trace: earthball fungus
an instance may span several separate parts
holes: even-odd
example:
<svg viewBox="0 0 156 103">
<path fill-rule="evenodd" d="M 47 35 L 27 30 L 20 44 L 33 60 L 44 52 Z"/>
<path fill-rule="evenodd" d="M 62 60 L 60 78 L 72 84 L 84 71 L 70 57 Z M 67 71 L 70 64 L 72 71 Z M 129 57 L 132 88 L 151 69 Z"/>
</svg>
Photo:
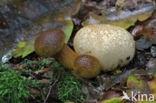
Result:
<svg viewBox="0 0 156 103">
<path fill-rule="evenodd" d="M 120 27 L 110 25 L 106 24 L 91 24 L 93 25 L 89 25 L 82 28 L 77 32 L 75 37 L 74 40 L 74 47 L 75 51 L 79 54 L 85 54 L 90 55 L 95 57 L 100 61 L 101 65 L 103 71 L 111 71 L 120 66 L 120 67 L 125 65 L 131 61 L 134 56 L 135 52 L 135 41 L 134 41 L 132 36 L 129 32 L 124 29 Z"/>
</svg>

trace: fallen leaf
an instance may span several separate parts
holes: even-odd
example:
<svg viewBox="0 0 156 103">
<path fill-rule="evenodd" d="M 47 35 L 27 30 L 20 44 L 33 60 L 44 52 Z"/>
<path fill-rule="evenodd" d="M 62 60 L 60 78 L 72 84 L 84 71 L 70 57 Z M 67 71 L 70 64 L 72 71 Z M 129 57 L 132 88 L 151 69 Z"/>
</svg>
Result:
<svg viewBox="0 0 156 103">
<path fill-rule="evenodd" d="M 132 91 L 135 92 L 139 92 L 141 94 L 149 94 L 150 92 L 149 85 L 148 87 L 147 81 L 150 80 L 151 80 L 152 76 L 148 71 L 141 69 L 139 69 L 135 71 L 128 77 L 127 83 L 127 87 L 128 87 L 130 91 L 128 91 L 128 95 L 130 92 L 130 95 Z"/>
<path fill-rule="evenodd" d="M 130 88 L 137 88 L 142 89 L 143 87 L 143 81 L 142 80 L 138 80 L 134 75 L 132 75 L 128 77 L 127 83 L 127 87 Z"/>
<path fill-rule="evenodd" d="M 133 37 L 134 35 L 135 40 L 139 39 L 142 35 L 146 36 L 149 40 L 153 40 L 156 39 L 156 19 L 154 19 L 152 20 L 147 23 L 143 25 L 139 25 L 135 26 L 131 33 L 132 33 Z"/>
<path fill-rule="evenodd" d="M 115 5 L 119 7 L 121 10 L 123 8 L 131 10 L 135 9 L 137 6 L 137 1 L 139 0 L 117 0 Z"/>
<path fill-rule="evenodd" d="M 97 77 L 97 79 L 100 85 L 99 88 L 101 88 L 101 90 L 107 90 L 111 88 L 117 84 L 121 83 L 121 81 L 122 83 L 125 78 L 128 78 L 129 75 L 134 71 L 136 70 L 134 69 L 132 70 L 128 70 L 122 73 L 115 75 L 111 75 L 109 76 L 105 75 L 101 75 Z"/>
<path fill-rule="evenodd" d="M 22 41 L 18 43 L 17 49 L 13 52 L 13 56 L 16 58 L 21 56 L 23 58 L 34 51 L 34 46 L 33 48 L 34 42 L 35 41 Z"/>
<path fill-rule="evenodd" d="M 147 49 L 152 46 L 152 42 L 145 36 L 141 36 L 143 37 L 139 37 L 141 38 L 137 40 L 135 44 L 136 44 L 136 49 L 138 50 L 142 50 Z"/>
<path fill-rule="evenodd" d="M 143 25 L 139 25 L 135 26 L 135 27 L 132 31 L 131 33 L 136 41 L 137 40 L 142 36 L 142 33 L 141 33 L 143 30 Z"/>
<path fill-rule="evenodd" d="M 153 5 L 148 6 L 150 5 L 146 6 L 145 7 L 138 10 L 130 11 L 124 11 L 111 13 L 105 14 L 102 15 L 104 16 L 100 16 L 93 13 L 90 13 L 89 18 L 90 19 L 88 19 L 81 24 L 84 26 L 90 24 L 95 24 L 102 23 L 114 25 L 119 26 L 126 29 L 133 25 L 134 25 L 137 20 L 142 21 L 143 21 L 149 18 L 151 15 L 153 11 L 154 7 Z"/>
<path fill-rule="evenodd" d="M 105 93 L 103 97 L 102 102 L 102 103 L 108 100 L 113 98 L 117 98 L 121 96 L 121 93 L 120 93 L 116 91 L 111 90 L 106 92 Z"/>
</svg>

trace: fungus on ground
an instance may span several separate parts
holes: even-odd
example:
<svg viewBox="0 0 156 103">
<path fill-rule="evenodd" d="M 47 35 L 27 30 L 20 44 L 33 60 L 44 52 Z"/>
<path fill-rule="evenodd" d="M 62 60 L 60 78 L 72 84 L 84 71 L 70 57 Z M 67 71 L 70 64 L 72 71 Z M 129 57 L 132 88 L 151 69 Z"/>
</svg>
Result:
<svg viewBox="0 0 156 103">
<path fill-rule="evenodd" d="M 63 31 L 57 28 L 53 29 L 50 29 L 46 31 L 40 33 L 36 40 L 35 41 L 35 51 L 38 55 L 46 57 L 52 56 L 59 52 L 62 48 L 64 44 L 65 37 L 66 37 Z"/>
<path fill-rule="evenodd" d="M 96 76 L 100 73 L 100 62 L 95 57 L 86 55 L 80 55 L 80 56 L 71 49 L 68 45 L 64 44 L 65 36 L 64 32 L 60 29 L 56 28 L 52 29 L 50 29 L 46 31 L 42 32 L 41 33 L 37 38 L 35 41 L 35 50 L 37 54 L 41 56 L 48 57 L 54 56 L 64 67 L 72 69 L 79 75 L 82 77 L 87 78 L 92 78 Z"/>
<path fill-rule="evenodd" d="M 100 68 L 100 63 L 98 59 L 92 56 L 88 55 L 81 55 L 79 56 L 78 56 L 74 62 L 74 68 L 76 72 L 77 73 L 81 76 L 85 78 L 90 78 L 94 77 L 98 75 L 100 71 L 101 70 L 97 68 Z"/>
<path fill-rule="evenodd" d="M 82 28 L 77 32 L 75 37 L 74 40 L 74 47 L 75 51 L 79 54 L 85 54 L 90 55 L 96 57 L 100 61 L 101 65 L 103 71 L 111 71 L 115 69 L 119 66 L 123 66 L 127 64 L 131 61 L 134 56 L 135 52 L 135 42 L 131 34 L 125 30 L 123 28 L 106 24 L 91 24 L 93 25 L 89 25 Z"/>
</svg>

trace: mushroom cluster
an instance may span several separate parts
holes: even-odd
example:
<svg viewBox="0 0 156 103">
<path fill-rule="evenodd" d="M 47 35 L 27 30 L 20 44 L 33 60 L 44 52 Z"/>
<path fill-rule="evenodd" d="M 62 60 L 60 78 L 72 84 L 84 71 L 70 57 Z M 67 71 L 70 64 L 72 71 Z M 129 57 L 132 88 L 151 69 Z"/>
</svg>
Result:
<svg viewBox="0 0 156 103">
<path fill-rule="evenodd" d="M 94 56 L 100 61 L 101 65 L 103 71 L 111 71 L 115 69 L 119 66 L 123 66 L 130 62 L 134 56 L 135 52 L 135 42 L 133 39 L 132 35 L 124 29 L 120 27 L 110 25 L 106 24 L 92 24 L 94 25 L 89 25 L 82 28 L 76 33 L 76 35 L 74 39 L 74 47 L 75 51 L 79 54 L 85 54 L 89 55 Z"/>
<path fill-rule="evenodd" d="M 64 67 L 69 68 L 73 70 L 79 75 L 84 78 L 92 78 L 96 76 L 100 73 L 101 69 L 100 67 L 100 63 L 98 59 L 96 59 L 96 57 L 88 55 L 79 55 L 72 50 L 68 45 L 64 44 L 65 36 L 64 32 L 60 29 L 56 28 L 52 29 L 50 29 L 46 31 L 40 33 L 38 37 L 36 38 L 34 46 L 35 48 L 36 53 L 41 56 L 48 57 L 52 56 L 56 58 Z"/>
<path fill-rule="evenodd" d="M 130 62 L 134 56 L 135 52 L 135 42 L 131 34 L 125 30 L 123 28 L 106 24 L 94 24 L 83 27 L 76 34 L 75 38 L 74 39 L 74 48 L 76 52 L 73 51 L 68 45 L 64 44 L 65 36 L 64 32 L 60 29 L 56 28 L 47 30 L 48 31 L 41 32 L 40 34 L 35 41 L 35 50 L 38 55 L 47 57 L 52 56 L 54 57 L 65 67 L 75 71 L 76 73 L 82 77 L 87 78 L 91 78 L 95 77 L 100 73 L 101 69 L 104 71 L 111 71 L 115 69 L 119 66 L 123 66 Z"/>
</svg>

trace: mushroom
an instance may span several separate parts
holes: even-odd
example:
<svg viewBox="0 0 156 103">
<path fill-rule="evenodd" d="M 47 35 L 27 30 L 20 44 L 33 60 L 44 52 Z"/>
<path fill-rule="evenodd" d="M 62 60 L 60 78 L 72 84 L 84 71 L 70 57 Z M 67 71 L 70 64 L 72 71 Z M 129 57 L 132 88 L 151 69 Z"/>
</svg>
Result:
<svg viewBox="0 0 156 103">
<path fill-rule="evenodd" d="M 64 67 L 74 70 L 77 74 L 84 78 L 92 78 L 96 76 L 100 73 L 100 64 L 99 60 L 92 56 L 86 55 L 79 55 L 72 50 L 68 45 L 64 44 L 65 39 L 65 35 L 63 31 L 62 30 L 58 28 L 53 28 L 55 29 L 50 29 L 46 31 L 40 33 L 38 37 L 36 38 L 34 46 L 35 50 L 36 53 L 41 56 L 48 57 L 54 56 Z"/>
<path fill-rule="evenodd" d="M 101 68 L 104 72 L 107 71 L 111 71 L 115 69 L 119 66 L 123 66 L 127 64 L 131 61 L 134 56 L 135 52 L 135 42 L 133 39 L 132 35 L 124 29 L 120 27 L 110 25 L 106 24 L 91 24 L 93 25 L 89 25 L 82 28 L 77 32 L 75 37 L 74 40 L 74 47 L 75 51 L 79 54 L 85 54 L 89 55 L 94 56 L 99 60 L 101 64 Z"/>
<path fill-rule="evenodd" d="M 63 31 L 58 28 L 54 28 L 56 29 L 50 29 L 46 31 L 40 33 L 40 34 L 35 41 L 35 51 L 38 55 L 46 57 L 52 56 L 59 52 L 62 48 L 64 44 L 65 38 L 66 37 Z"/>
<path fill-rule="evenodd" d="M 74 66 L 76 73 L 85 78 L 90 78 L 94 77 L 98 75 L 100 71 L 100 64 L 99 60 L 92 56 L 88 55 L 82 55 L 78 56 L 74 62 Z"/>
</svg>

